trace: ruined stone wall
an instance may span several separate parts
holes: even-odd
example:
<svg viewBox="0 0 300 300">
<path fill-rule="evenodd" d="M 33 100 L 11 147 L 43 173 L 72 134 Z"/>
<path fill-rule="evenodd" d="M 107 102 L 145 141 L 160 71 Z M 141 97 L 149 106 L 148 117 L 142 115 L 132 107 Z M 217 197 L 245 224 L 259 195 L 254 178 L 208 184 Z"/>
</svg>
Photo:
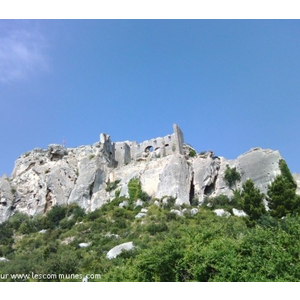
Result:
<svg viewBox="0 0 300 300">
<path fill-rule="evenodd" d="M 131 162 L 131 150 L 129 145 L 125 142 L 118 142 L 114 144 L 114 151 L 115 149 L 114 156 L 116 162 L 117 162 L 116 166 L 119 167 L 127 164 Z"/>
<path fill-rule="evenodd" d="M 105 134 L 106 133 L 101 133 L 100 136 L 100 140 L 101 152 L 109 159 L 113 166 L 115 159 L 115 143 L 112 142 L 109 135 Z"/>
<path fill-rule="evenodd" d="M 180 153 L 178 154 L 183 154 L 183 149 L 184 139 L 183 134 L 181 130 L 177 124 L 174 124 L 173 127 L 175 141 L 174 144 L 176 147 L 175 152 Z"/>
<path fill-rule="evenodd" d="M 173 125 L 174 133 L 163 137 L 159 137 L 138 143 L 134 141 L 130 142 L 128 141 L 124 142 L 120 142 L 114 143 L 114 158 L 117 163 L 117 167 L 120 167 L 128 163 L 133 160 L 137 161 L 142 160 L 150 159 L 153 157 L 157 158 L 175 154 L 183 154 L 183 145 L 184 141 L 183 134 L 180 128 L 175 124 Z"/>
</svg>

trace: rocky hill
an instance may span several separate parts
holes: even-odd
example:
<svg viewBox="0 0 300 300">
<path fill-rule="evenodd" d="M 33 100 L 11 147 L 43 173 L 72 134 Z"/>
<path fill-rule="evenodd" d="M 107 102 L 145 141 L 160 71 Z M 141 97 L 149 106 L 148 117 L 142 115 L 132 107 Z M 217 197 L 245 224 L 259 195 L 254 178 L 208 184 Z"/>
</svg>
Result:
<svg viewBox="0 0 300 300">
<path fill-rule="evenodd" d="M 193 200 L 201 204 L 206 196 L 232 195 L 232 190 L 223 178 L 227 167 L 234 168 L 242 175 L 240 180 L 234 188 L 240 188 L 249 177 L 264 194 L 267 190 L 268 186 L 280 173 L 279 162 L 282 158 L 279 152 L 267 149 L 254 148 L 233 160 L 228 160 L 223 157 L 215 156 L 212 151 L 198 153 L 190 146 L 184 143 L 184 135 L 178 126 L 174 124 L 172 134 L 138 143 L 130 141 L 120 142 L 112 142 L 109 135 L 102 133 L 99 141 L 92 145 L 83 146 L 76 148 L 66 148 L 60 145 L 49 145 L 47 149 L 37 148 L 20 156 L 15 163 L 15 167 L 10 177 L 2 176 L 0 180 L 0 222 L 7 220 L 16 210 L 31 215 L 42 214 L 48 211 L 55 205 L 60 205 L 76 203 L 88 212 L 100 207 L 114 198 L 116 192 L 121 196 L 128 196 L 128 182 L 133 178 L 139 178 L 143 191 L 153 198 L 160 200 L 167 196 L 175 197 L 177 205 L 185 204 L 189 205 Z"/>
</svg>

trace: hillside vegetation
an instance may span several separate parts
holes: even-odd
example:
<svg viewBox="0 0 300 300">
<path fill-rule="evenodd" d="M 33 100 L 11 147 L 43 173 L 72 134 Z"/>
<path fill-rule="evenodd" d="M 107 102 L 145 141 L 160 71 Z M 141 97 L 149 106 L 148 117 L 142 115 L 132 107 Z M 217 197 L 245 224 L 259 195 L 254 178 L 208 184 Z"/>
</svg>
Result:
<svg viewBox="0 0 300 300">
<path fill-rule="evenodd" d="M 8 221 L 0 224 L 0 255 L 3 259 L 0 263 L 0 281 L 81 281 L 85 275 L 89 275 L 89 281 L 220 281 L 300 281 L 300 262 L 299 257 L 300 239 L 299 197 L 295 194 L 296 186 L 284 161 L 281 162 L 282 174 L 269 186 L 268 195 L 262 195 L 251 180 L 245 181 L 242 190 L 234 190 L 234 196 L 230 199 L 224 195 L 214 198 L 207 198 L 201 206 L 186 206 L 176 207 L 174 198 L 151 199 L 142 191 L 138 179 L 131 180 L 128 187 L 130 198 L 120 197 L 117 189 L 115 199 L 96 210 L 86 214 L 83 209 L 74 204 L 67 206 L 55 206 L 45 215 L 32 217 L 16 212 Z M 124 251 L 114 259 L 108 259 L 106 255 L 111 248 L 129 241 L 133 242 L 134 250 Z M 242 209 L 247 213 L 247 217 L 218 217 L 213 210 L 220 208 L 232 213 L 233 208 Z M 269 210 L 262 204 L 265 197 L 269 203 Z M 146 212 L 142 217 L 137 217 L 143 207 Z"/>
</svg>

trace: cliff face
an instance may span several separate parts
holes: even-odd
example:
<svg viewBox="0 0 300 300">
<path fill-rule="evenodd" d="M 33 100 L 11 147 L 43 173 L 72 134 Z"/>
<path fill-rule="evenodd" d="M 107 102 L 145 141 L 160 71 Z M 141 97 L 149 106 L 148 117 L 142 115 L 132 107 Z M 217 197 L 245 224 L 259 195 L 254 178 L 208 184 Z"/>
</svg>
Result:
<svg viewBox="0 0 300 300">
<path fill-rule="evenodd" d="M 279 161 L 282 157 L 278 151 L 266 150 L 259 148 L 255 148 L 233 160 L 228 160 L 222 157 L 215 157 L 212 152 L 190 155 L 195 150 L 184 144 L 183 134 L 177 125 L 174 125 L 174 133 L 165 137 L 153 139 L 139 144 L 132 142 L 113 143 L 107 135 L 101 134 L 100 141 L 92 145 L 75 148 L 65 148 L 59 145 L 49 145 L 48 149 L 36 149 L 24 154 L 16 160 L 12 175 L 8 179 L 4 176 L 0 178 L 0 222 L 5 221 L 16 210 L 32 215 L 48 212 L 54 204 L 61 205 L 75 202 L 88 211 L 94 210 L 115 197 L 115 190 L 109 191 L 108 186 L 118 180 L 117 190 L 120 190 L 120 195 L 128 195 L 127 185 L 130 179 L 135 177 L 140 179 L 144 191 L 153 198 L 161 198 L 165 196 L 171 196 L 176 198 L 176 204 L 189 204 L 195 197 L 201 203 L 205 196 L 216 196 L 221 194 L 232 195 L 232 190 L 225 184 L 224 175 L 227 165 L 237 168 L 241 175 L 241 180 L 235 187 L 239 188 L 250 177 L 262 192 L 266 192 L 268 186 L 280 172 Z"/>
</svg>

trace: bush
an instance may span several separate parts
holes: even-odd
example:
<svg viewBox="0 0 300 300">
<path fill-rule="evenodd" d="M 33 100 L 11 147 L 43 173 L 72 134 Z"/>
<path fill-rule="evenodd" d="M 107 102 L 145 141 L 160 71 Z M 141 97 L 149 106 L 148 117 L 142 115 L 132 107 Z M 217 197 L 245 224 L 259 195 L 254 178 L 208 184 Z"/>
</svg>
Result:
<svg viewBox="0 0 300 300">
<path fill-rule="evenodd" d="M 18 230 L 21 225 L 23 222 L 27 222 L 29 220 L 29 216 L 23 213 L 17 211 L 17 213 L 16 211 L 12 217 L 11 216 L 8 222 L 10 223 L 14 230 Z"/>
<path fill-rule="evenodd" d="M 203 205 L 208 207 L 212 209 L 221 208 L 223 208 L 229 205 L 230 203 L 230 199 L 225 195 L 218 195 L 220 196 L 212 197 L 205 197 L 204 202 L 203 200 Z"/>
<path fill-rule="evenodd" d="M 263 202 L 264 196 L 257 187 L 256 189 L 253 182 L 250 178 L 243 185 L 243 189 L 241 195 L 243 199 L 244 202 L 243 209 L 250 219 L 250 221 L 255 221 L 259 219 L 260 217 L 266 213 L 266 210 Z"/>
<path fill-rule="evenodd" d="M 128 191 L 130 200 L 137 200 L 139 197 L 141 193 L 142 189 L 141 190 L 141 185 L 140 180 L 136 178 L 131 178 L 128 184 Z"/>
<path fill-rule="evenodd" d="M 56 205 L 51 208 L 51 209 L 45 216 L 47 220 L 52 228 L 57 227 L 59 226 L 59 222 L 64 218 L 65 218 L 67 211 L 67 207 L 65 206 L 60 205 Z"/>
<path fill-rule="evenodd" d="M 75 218 L 70 218 L 72 219 L 63 218 L 65 219 L 62 219 L 59 223 L 60 228 L 65 229 L 70 229 L 74 226 L 76 222 Z"/>
<path fill-rule="evenodd" d="M 195 150 L 190 148 L 189 149 L 189 156 L 191 157 L 195 157 L 197 154 Z"/>
<path fill-rule="evenodd" d="M 229 167 L 229 165 L 226 165 L 226 168 L 224 178 L 230 188 L 231 188 L 236 185 L 236 182 L 239 181 L 240 181 L 241 177 L 240 173 L 236 170 L 236 167 L 232 168 Z"/>
<path fill-rule="evenodd" d="M 104 189 L 108 192 L 112 191 L 116 189 L 118 184 L 119 184 L 121 180 L 116 180 L 112 182 L 108 182 L 107 185 L 106 189 Z"/>
<path fill-rule="evenodd" d="M 286 160 L 281 159 L 279 162 L 279 167 L 281 171 L 281 175 L 289 182 L 290 182 L 291 186 L 293 186 L 296 190 L 297 186 L 297 185 L 287 165 L 285 161 Z"/>
<path fill-rule="evenodd" d="M 167 197 L 167 199 L 165 200 L 163 200 L 163 208 L 168 209 L 174 208 L 176 202 L 176 198 L 172 197 Z"/>
<path fill-rule="evenodd" d="M 146 229 L 151 235 L 155 235 L 156 233 L 163 232 L 168 230 L 168 225 L 167 227 L 166 223 L 161 223 L 157 224 L 151 224 L 146 227 Z"/>
<path fill-rule="evenodd" d="M 131 201 L 135 200 L 140 199 L 143 201 L 148 201 L 150 198 L 146 192 L 142 191 L 141 184 L 140 180 L 137 178 L 131 178 L 128 184 L 128 189 L 129 197 Z"/>
<path fill-rule="evenodd" d="M 281 175 L 277 176 L 269 187 L 267 192 L 268 198 L 267 198 L 271 216 L 278 218 L 281 218 L 289 214 L 300 213 L 300 196 L 296 195 L 297 184 L 296 183 L 285 161 L 282 158 L 279 162 L 279 167 L 281 171 Z"/>
<path fill-rule="evenodd" d="M 282 218 L 288 214 L 291 214 L 299 211 L 300 204 L 299 197 L 296 193 L 296 189 L 292 183 L 286 179 L 283 175 L 279 175 L 273 182 L 269 187 L 267 192 L 268 198 L 267 198 L 271 216 L 278 218 Z"/>
<path fill-rule="evenodd" d="M 73 203 L 68 206 L 67 207 L 67 216 L 71 216 L 72 215 L 74 219 L 79 220 L 77 219 L 82 219 L 86 214 L 83 208 L 78 205 L 79 204 Z"/>
</svg>

